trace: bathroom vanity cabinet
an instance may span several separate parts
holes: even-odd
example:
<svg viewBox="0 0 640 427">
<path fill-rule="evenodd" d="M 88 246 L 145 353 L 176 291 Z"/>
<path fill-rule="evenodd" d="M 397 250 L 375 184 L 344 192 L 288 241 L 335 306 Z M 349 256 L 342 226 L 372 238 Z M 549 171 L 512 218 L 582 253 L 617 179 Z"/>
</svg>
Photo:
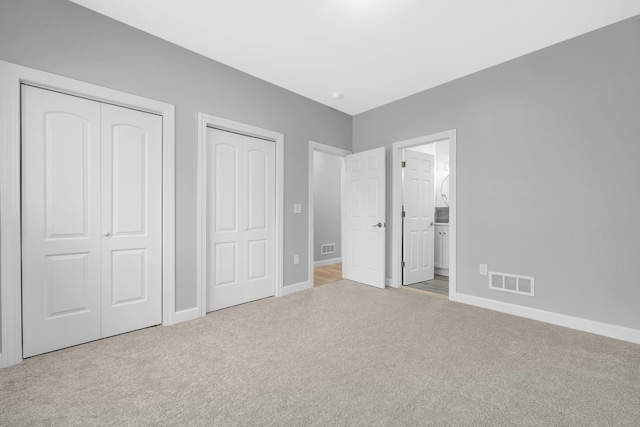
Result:
<svg viewBox="0 0 640 427">
<path fill-rule="evenodd" d="M 435 273 L 439 275 L 445 276 L 449 275 L 449 224 L 440 224 L 436 223 L 434 237 L 434 261 Z"/>
</svg>

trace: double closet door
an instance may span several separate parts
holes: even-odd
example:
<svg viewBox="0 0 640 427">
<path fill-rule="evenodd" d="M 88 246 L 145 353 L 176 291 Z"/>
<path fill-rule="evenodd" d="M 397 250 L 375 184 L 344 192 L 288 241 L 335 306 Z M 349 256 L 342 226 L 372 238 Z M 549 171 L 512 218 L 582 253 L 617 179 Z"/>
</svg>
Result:
<svg viewBox="0 0 640 427">
<path fill-rule="evenodd" d="M 26 357 L 162 323 L 162 272 L 161 260 L 162 224 L 162 117 L 155 115 L 30 86 L 22 86 L 22 226 L 23 356 Z"/>
</svg>

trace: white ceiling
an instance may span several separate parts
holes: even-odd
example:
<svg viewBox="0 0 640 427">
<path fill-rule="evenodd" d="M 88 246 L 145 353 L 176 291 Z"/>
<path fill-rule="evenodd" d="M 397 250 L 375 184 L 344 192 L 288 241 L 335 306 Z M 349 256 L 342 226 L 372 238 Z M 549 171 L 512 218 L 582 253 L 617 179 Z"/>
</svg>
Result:
<svg viewBox="0 0 640 427">
<path fill-rule="evenodd" d="M 76 3 L 225 64 L 351 115 L 359 113 L 633 16 L 640 14 L 640 1 L 636 0 L 110 0 L 70 0 Z M 332 92 L 342 92 L 342 99 L 333 99 Z"/>
</svg>

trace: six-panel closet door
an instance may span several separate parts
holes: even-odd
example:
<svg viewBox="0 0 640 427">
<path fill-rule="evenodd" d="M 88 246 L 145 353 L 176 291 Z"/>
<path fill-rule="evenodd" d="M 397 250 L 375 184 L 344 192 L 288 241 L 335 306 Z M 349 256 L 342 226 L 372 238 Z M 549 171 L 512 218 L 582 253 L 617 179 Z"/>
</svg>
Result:
<svg viewBox="0 0 640 427">
<path fill-rule="evenodd" d="M 34 87 L 22 86 L 22 163 L 23 357 L 30 356 L 161 323 L 161 262 L 162 120 L 159 116 Z"/>
</svg>

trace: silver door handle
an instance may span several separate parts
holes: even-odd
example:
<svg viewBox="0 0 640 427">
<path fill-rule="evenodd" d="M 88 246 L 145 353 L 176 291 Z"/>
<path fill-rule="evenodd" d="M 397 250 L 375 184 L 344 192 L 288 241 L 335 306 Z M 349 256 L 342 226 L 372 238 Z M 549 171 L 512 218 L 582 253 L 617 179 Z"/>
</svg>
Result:
<svg viewBox="0 0 640 427">
<path fill-rule="evenodd" d="M 112 234 L 108 231 L 104 231 L 103 234 L 103 236 L 107 237 L 111 235 Z"/>
<path fill-rule="evenodd" d="M 382 223 L 379 222 L 379 223 L 373 225 L 372 227 L 377 227 L 381 228 L 382 227 Z"/>
</svg>

